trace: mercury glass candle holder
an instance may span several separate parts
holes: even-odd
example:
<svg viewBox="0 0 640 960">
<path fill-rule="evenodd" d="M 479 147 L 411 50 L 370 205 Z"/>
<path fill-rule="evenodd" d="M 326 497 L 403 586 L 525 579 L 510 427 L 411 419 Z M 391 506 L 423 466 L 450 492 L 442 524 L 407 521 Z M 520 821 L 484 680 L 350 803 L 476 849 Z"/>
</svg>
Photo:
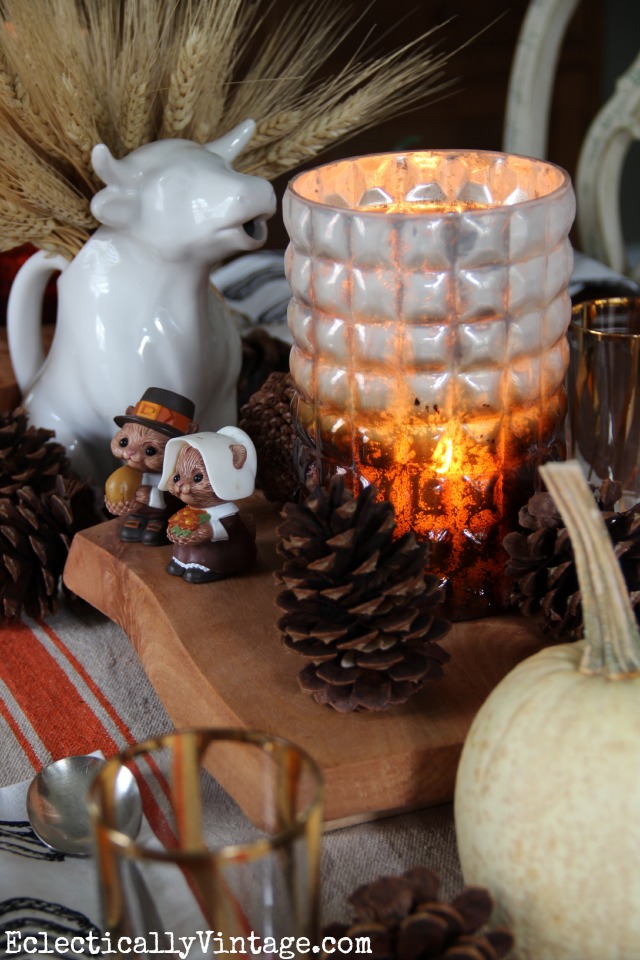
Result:
<svg viewBox="0 0 640 960">
<path fill-rule="evenodd" d="M 457 620 L 504 610 L 506 599 L 502 538 L 516 523 L 518 511 L 535 488 L 537 466 L 548 459 L 564 459 L 565 377 L 568 361 L 567 331 L 571 309 L 567 286 L 573 265 L 568 235 L 576 208 L 570 177 L 554 164 L 524 157 L 490 152 L 445 150 L 355 157 L 302 172 L 289 183 L 284 199 L 284 219 L 290 238 L 285 265 L 292 292 L 288 320 L 293 337 L 291 371 L 296 389 L 293 410 L 302 480 L 324 484 L 337 472 L 345 475 L 355 491 L 369 483 L 394 504 L 398 534 L 409 530 L 430 542 L 429 567 L 446 582 L 448 614 Z"/>
</svg>

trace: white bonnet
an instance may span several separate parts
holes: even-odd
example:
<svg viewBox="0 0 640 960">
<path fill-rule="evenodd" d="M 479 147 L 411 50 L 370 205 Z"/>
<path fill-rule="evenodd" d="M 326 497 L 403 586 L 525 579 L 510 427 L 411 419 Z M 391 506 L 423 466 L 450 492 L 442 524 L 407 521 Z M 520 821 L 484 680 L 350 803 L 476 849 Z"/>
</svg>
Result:
<svg viewBox="0 0 640 960">
<path fill-rule="evenodd" d="M 217 432 L 197 433 L 169 439 L 165 449 L 162 477 L 158 488 L 165 491 L 173 477 L 178 456 L 183 446 L 187 445 L 193 447 L 202 455 L 209 479 L 216 496 L 223 500 L 233 500 L 247 497 L 254 493 L 257 458 L 255 447 L 250 437 L 238 427 L 228 425 Z M 248 453 L 242 468 L 234 468 L 231 447 L 235 444 L 242 444 Z"/>
</svg>

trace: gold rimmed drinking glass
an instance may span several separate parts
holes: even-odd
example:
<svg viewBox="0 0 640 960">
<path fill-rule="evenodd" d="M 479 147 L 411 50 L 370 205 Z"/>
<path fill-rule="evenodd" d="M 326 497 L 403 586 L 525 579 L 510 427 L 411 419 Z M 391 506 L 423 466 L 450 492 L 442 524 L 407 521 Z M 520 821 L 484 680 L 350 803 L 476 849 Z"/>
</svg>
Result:
<svg viewBox="0 0 640 960">
<path fill-rule="evenodd" d="M 590 482 L 597 484 L 608 478 L 619 481 L 623 488 L 623 506 L 629 507 L 640 498 L 640 298 L 611 298 L 583 302 L 573 308 L 569 332 L 570 358 L 568 374 L 568 402 L 567 434 L 569 454 L 580 461 Z"/>
<path fill-rule="evenodd" d="M 91 788 L 90 801 L 95 830 L 96 857 L 104 924 L 113 950 L 125 954 L 137 944 L 144 951 L 186 949 L 190 958 L 226 951 L 254 955 L 261 944 L 266 952 L 280 952 L 283 938 L 292 957 L 300 937 L 313 944 L 317 931 L 319 869 L 322 822 L 322 776 L 316 764 L 304 751 L 285 739 L 254 731 L 204 729 L 172 733 L 134 746 L 108 761 Z M 142 832 L 134 841 L 120 832 L 116 779 L 123 766 L 137 779 L 144 815 Z"/>
</svg>

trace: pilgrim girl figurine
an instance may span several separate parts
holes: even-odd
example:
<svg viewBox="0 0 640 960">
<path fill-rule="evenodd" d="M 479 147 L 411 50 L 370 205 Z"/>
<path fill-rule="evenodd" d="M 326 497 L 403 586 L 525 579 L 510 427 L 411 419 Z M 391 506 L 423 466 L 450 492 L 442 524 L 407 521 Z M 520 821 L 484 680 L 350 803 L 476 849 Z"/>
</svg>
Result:
<svg viewBox="0 0 640 960">
<path fill-rule="evenodd" d="M 217 432 L 201 433 L 169 440 L 166 447 L 163 472 L 159 487 L 181 499 L 187 505 L 168 520 L 167 536 L 174 545 L 172 558 L 167 567 L 168 572 L 191 583 L 209 582 L 247 571 L 254 563 L 256 556 L 255 535 L 240 518 L 235 500 L 250 496 L 254 492 L 257 458 L 255 448 L 249 436 L 238 427 L 228 426 Z"/>
<path fill-rule="evenodd" d="M 174 506 L 166 504 L 164 495 L 158 488 L 162 472 L 165 448 L 170 438 L 176 438 L 197 431 L 197 424 L 193 422 L 195 407 L 192 401 L 174 392 L 158 388 L 148 388 L 136 406 L 129 406 L 124 415 L 114 417 L 115 422 L 120 428 L 111 441 L 111 452 L 125 463 L 108 478 L 105 490 L 105 505 L 110 514 L 127 515 L 119 535 L 121 540 L 156 546 L 167 544 L 166 527 L 167 519 Z"/>
</svg>

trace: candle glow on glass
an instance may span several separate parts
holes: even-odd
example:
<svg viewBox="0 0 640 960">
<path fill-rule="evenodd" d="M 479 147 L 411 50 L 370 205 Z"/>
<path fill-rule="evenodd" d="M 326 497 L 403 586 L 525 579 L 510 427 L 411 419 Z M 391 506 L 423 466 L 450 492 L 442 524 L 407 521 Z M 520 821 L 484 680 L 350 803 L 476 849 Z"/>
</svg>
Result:
<svg viewBox="0 0 640 960">
<path fill-rule="evenodd" d="M 294 342 L 289 364 L 296 389 L 292 411 L 299 442 L 301 471 L 307 481 L 325 483 L 336 472 L 348 477 L 356 493 L 362 485 L 374 484 L 380 498 L 393 502 L 398 536 L 409 531 L 430 543 L 428 569 L 447 583 L 449 615 L 455 619 L 497 612 L 506 604 L 504 535 L 516 525 L 518 512 L 534 490 L 538 463 L 564 457 L 565 375 L 568 357 L 565 333 L 571 313 L 567 287 L 573 261 L 567 236 L 575 210 L 569 177 L 557 167 L 535 159 L 473 151 L 428 151 L 354 158 L 306 171 L 288 185 L 283 212 L 291 240 L 285 262 L 293 294 L 288 319 Z"/>
<path fill-rule="evenodd" d="M 430 542 L 429 570 L 447 579 L 452 571 L 464 571 L 467 589 L 482 594 L 488 576 L 500 577 L 502 559 L 482 550 L 482 546 L 494 537 L 497 529 L 504 533 L 503 463 L 501 453 L 471 440 L 459 424 L 449 423 L 438 441 L 423 441 L 423 422 L 413 423 L 390 417 L 377 427 L 377 442 L 360 447 L 364 455 L 355 465 L 359 480 L 375 485 L 382 497 L 391 501 L 395 510 L 397 535 L 413 530 L 417 538 Z"/>
<path fill-rule="evenodd" d="M 392 215 L 397 214 L 407 214 L 411 215 L 426 214 L 445 214 L 466 212 L 472 210 L 489 209 L 491 205 L 486 203 L 464 201 L 446 202 L 411 200 L 391 202 L 372 202 L 356 207 L 358 210 Z"/>
</svg>

